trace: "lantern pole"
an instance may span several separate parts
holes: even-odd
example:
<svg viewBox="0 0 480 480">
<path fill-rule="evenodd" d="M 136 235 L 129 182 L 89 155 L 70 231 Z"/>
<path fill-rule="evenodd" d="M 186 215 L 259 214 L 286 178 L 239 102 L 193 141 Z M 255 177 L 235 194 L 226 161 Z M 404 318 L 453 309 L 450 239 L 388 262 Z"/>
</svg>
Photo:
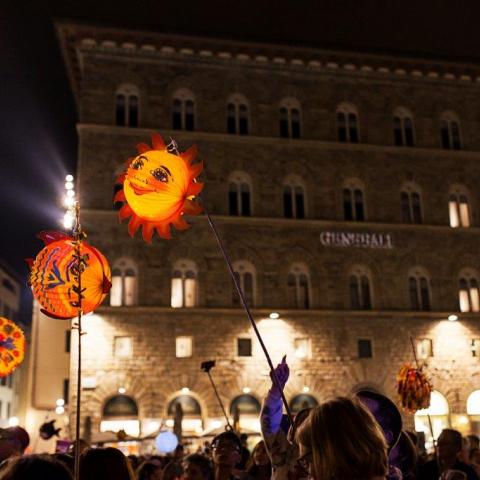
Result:
<svg viewBox="0 0 480 480">
<path fill-rule="evenodd" d="M 291 425 L 292 431 L 295 432 L 295 427 L 292 414 L 282 388 L 276 374 L 274 366 L 268 351 L 251 312 L 243 291 L 235 274 L 231 260 L 215 225 L 209 213 L 204 206 L 204 211 L 211 229 L 213 233 L 225 261 L 236 290 L 238 294 L 243 308 L 247 316 L 258 339 L 265 356 L 270 369 L 271 380 L 280 392 L 283 404 Z M 174 151 L 176 155 L 180 155 L 176 141 L 170 137 L 170 143 L 167 147 Z"/>
<path fill-rule="evenodd" d="M 432 440 L 434 451 L 435 458 L 439 467 L 440 467 L 439 462 L 439 458 L 437 452 L 436 439 L 435 441 L 434 435 L 433 426 L 431 418 L 430 413 L 427 413 L 427 417 L 431 434 L 432 436 Z M 420 370 L 420 367 L 414 343 L 413 337 L 411 335 L 410 337 L 410 342 L 417 370 Z"/>
<path fill-rule="evenodd" d="M 77 303 L 78 311 L 77 309 L 78 323 L 72 327 L 78 329 L 78 350 L 77 373 L 76 411 L 75 449 L 74 466 L 74 479 L 79 480 L 80 476 L 80 419 L 81 397 L 81 371 L 82 351 L 81 338 L 83 334 L 81 325 L 82 315 L 82 284 L 81 280 L 83 264 L 82 265 L 81 247 L 84 236 L 80 222 L 80 206 L 78 200 L 75 204 L 75 222 L 73 231 L 75 240 L 75 252 L 77 268 L 78 282 L 78 288 L 77 292 L 78 298 Z"/>
</svg>

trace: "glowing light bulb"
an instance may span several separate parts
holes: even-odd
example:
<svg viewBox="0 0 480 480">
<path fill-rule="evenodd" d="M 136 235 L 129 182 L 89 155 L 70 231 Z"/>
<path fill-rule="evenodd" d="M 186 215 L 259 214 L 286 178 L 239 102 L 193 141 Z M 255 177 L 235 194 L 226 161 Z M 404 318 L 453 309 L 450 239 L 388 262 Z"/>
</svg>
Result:
<svg viewBox="0 0 480 480">
<path fill-rule="evenodd" d="M 8 423 L 10 427 L 14 427 L 19 425 L 19 418 L 14 416 L 9 418 Z"/>
<path fill-rule="evenodd" d="M 75 192 L 72 188 L 72 190 L 68 190 L 66 191 L 66 195 L 69 197 L 73 197 L 75 196 Z"/>
<path fill-rule="evenodd" d="M 63 225 L 65 229 L 70 229 L 73 227 L 74 219 L 74 218 L 71 212 L 67 211 L 64 216 L 63 221 Z"/>
<path fill-rule="evenodd" d="M 65 185 L 65 189 L 68 190 L 73 190 L 74 186 L 73 182 L 66 182 Z"/>
<path fill-rule="evenodd" d="M 302 390 L 304 393 L 308 393 L 310 390 L 311 389 L 307 386 L 304 386 Z"/>
<path fill-rule="evenodd" d="M 74 178 L 73 175 L 69 174 L 67 176 L 66 174 L 65 181 L 68 182 L 73 182 Z"/>
<path fill-rule="evenodd" d="M 269 318 L 272 319 L 278 319 L 280 316 L 280 314 L 276 312 L 272 312 L 271 314 L 270 312 Z"/>
<path fill-rule="evenodd" d="M 185 394 L 189 393 L 190 391 L 191 390 L 187 387 L 183 387 L 181 390 L 182 393 Z"/>
<path fill-rule="evenodd" d="M 251 389 L 248 387 L 244 387 L 243 389 L 243 393 L 247 394 L 251 392 Z"/>
<path fill-rule="evenodd" d="M 56 414 L 58 414 L 59 415 L 64 414 L 65 410 L 63 406 L 57 406 L 55 410 Z"/>
<path fill-rule="evenodd" d="M 56 406 L 58 407 L 62 407 L 66 404 L 65 403 L 64 399 L 57 399 L 56 402 Z"/>
<path fill-rule="evenodd" d="M 449 320 L 447 321 L 453 322 L 458 320 L 458 316 L 454 314 L 450 314 L 452 315 L 449 315 L 447 319 Z"/>
<path fill-rule="evenodd" d="M 120 394 L 124 394 L 126 393 L 126 389 L 124 387 L 120 387 L 118 390 L 119 395 Z"/>
</svg>

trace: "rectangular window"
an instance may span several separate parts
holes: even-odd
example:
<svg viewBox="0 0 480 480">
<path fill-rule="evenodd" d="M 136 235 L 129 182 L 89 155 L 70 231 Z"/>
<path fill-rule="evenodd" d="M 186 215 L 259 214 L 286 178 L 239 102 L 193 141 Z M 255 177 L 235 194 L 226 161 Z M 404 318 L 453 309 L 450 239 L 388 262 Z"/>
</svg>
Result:
<svg viewBox="0 0 480 480">
<path fill-rule="evenodd" d="M 9 402 L 7 402 L 7 415 L 6 417 L 7 419 L 11 417 L 11 403 Z"/>
<path fill-rule="evenodd" d="M 71 349 L 71 330 L 66 330 L 65 333 L 65 351 L 66 353 L 70 353 Z"/>
<path fill-rule="evenodd" d="M 136 277 L 132 275 L 131 276 L 127 275 L 124 277 L 125 297 L 125 305 L 130 306 L 135 304 L 135 299 L 136 281 Z"/>
<path fill-rule="evenodd" d="M 480 357 L 480 338 L 475 338 L 471 340 L 471 348 L 472 356 L 475 357 Z"/>
<path fill-rule="evenodd" d="M 454 228 L 459 227 L 460 223 L 459 222 L 459 218 L 457 206 L 457 202 L 454 200 L 450 200 L 449 203 L 449 212 L 450 226 Z"/>
<path fill-rule="evenodd" d="M 433 339 L 424 338 L 423 339 L 419 339 L 417 342 L 417 356 L 421 359 L 426 359 L 434 356 L 433 353 Z"/>
<path fill-rule="evenodd" d="M 184 282 L 185 284 L 185 307 L 194 307 L 196 303 L 196 282 L 195 278 L 189 278 L 187 277 Z"/>
<path fill-rule="evenodd" d="M 251 357 L 252 355 L 252 342 L 251 338 L 237 338 L 237 356 L 242 357 Z"/>
<path fill-rule="evenodd" d="M 113 275 L 112 278 L 112 286 L 110 292 L 110 305 L 113 306 L 121 306 L 122 304 L 122 276 L 120 275 Z"/>
<path fill-rule="evenodd" d="M 358 340 L 358 357 L 361 358 L 371 358 L 373 357 L 371 340 L 367 339 L 362 339 Z"/>
<path fill-rule="evenodd" d="M 184 358 L 191 357 L 193 352 L 193 338 L 190 336 L 177 336 L 176 339 L 176 358 Z"/>
<path fill-rule="evenodd" d="M 114 357 L 131 357 L 133 352 L 132 337 L 128 336 L 119 336 L 114 338 Z"/>
<path fill-rule="evenodd" d="M 182 277 L 173 277 L 171 284 L 171 308 L 179 308 L 183 307 L 183 298 Z"/>
<path fill-rule="evenodd" d="M 69 379 L 64 379 L 63 382 L 63 397 L 65 404 L 68 404 L 69 402 Z"/>
<path fill-rule="evenodd" d="M 311 340 L 308 338 L 295 338 L 294 341 L 294 347 L 295 357 L 300 359 L 304 359 L 311 358 Z"/>
<path fill-rule="evenodd" d="M 2 386 L 6 386 L 7 384 L 7 377 L 2 377 L 0 380 L 0 385 Z"/>
</svg>

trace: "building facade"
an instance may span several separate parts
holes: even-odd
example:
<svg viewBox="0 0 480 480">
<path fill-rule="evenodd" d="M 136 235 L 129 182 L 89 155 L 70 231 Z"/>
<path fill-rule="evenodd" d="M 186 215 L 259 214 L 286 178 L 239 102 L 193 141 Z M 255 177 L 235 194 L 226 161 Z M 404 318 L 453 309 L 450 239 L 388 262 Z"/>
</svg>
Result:
<svg viewBox="0 0 480 480">
<path fill-rule="evenodd" d="M 239 410 L 242 429 L 258 430 L 258 407 L 269 386 L 268 367 L 234 290 L 225 264 L 204 215 L 191 219 L 192 229 L 176 233 L 171 241 L 155 239 L 151 245 L 128 235 L 126 225 L 119 224 L 112 201 L 116 176 L 124 170 L 126 160 L 135 155 L 135 144 L 148 141 L 154 131 L 175 139 L 182 150 L 196 143 L 204 165 L 202 201 L 214 219 L 266 343 L 276 363 L 286 353 L 292 372 L 285 392 L 294 409 L 363 388 L 375 389 L 396 400 L 396 375 L 402 363 L 414 361 L 410 338 L 433 384 L 432 412 L 435 432 L 447 425 L 479 433 L 480 406 L 479 225 L 480 200 L 476 180 L 480 171 L 480 68 L 467 64 L 188 37 L 61 23 L 56 26 L 79 111 L 77 191 L 82 205 L 82 222 L 91 242 L 108 257 L 113 273 L 113 287 L 108 301 L 93 315 L 85 318 L 82 413 L 91 433 L 122 428 L 134 435 L 151 433 L 162 421 L 171 424 L 176 403 L 183 405 L 185 433 L 204 433 L 222 424 L 222 414 L 200 362 L 212 359 L 219 392 L 230 413 Z M 418 414 L 414 425 L 429 436 L 425 415 Z M 70 404 L 74 401 L 75 377 L 71 376 Z M 405 421 L 412 427 L 414 419 L 406 414 Z"/>
</svg>

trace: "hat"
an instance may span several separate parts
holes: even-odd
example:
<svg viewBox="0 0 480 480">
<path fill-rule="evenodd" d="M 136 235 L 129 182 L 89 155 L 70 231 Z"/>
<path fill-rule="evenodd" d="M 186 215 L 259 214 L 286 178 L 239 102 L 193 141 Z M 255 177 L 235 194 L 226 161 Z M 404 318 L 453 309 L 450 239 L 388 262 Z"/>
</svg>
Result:
<svg viewBox="0 0 480 480">
<path fill-rule="evenodd" d="M 355 394 L 364 406 L 370 411 L 382 429 L 387 442 L 389 451 L 394 447 L 398 440 L 402 429 L 402 421 L 400 413 L 395 404 L 387 397 L 378 393 L 366 390 L 361 390 Z"/>
<path fill-rule="evenodd" d="M 21 445 L 22 449 L 25 450 L 28 446 L 30 443 L 30 438 L 28 432 L 23 428 L 19 426 L 14 426 L 16 427 L 10 427 L 6 429 Z"/>
<path fill-rule="evenodd" d="M 233 432 L 231 431 L 225 431 L 214 437 L 211 443 L 213 447 L 221 441 L 228 441 L 234 443 L 237 447 L 238 445 L 238 450 L 241 451 L 242 446 L 240 438 Z"/>
</svg>

